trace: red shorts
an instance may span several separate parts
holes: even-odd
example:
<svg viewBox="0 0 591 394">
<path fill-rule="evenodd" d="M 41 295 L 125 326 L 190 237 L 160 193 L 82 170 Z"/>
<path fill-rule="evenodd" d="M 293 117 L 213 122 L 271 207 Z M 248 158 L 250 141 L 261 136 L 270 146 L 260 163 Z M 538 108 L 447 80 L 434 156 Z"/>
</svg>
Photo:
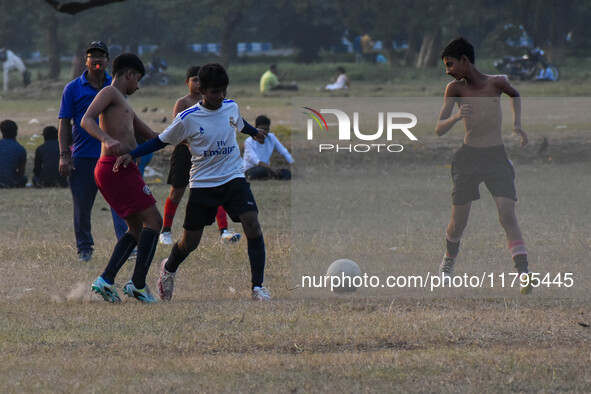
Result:
<svg viewBox="0 0 591 394">
<path fill-rule="evenodd" d="M 135 163 L 130 163 L 125 167 L 119 167 L 118 172 L 113 172 L 113 166 L 118 158 L 114 156 L 101 156 L 95 168 L 94 175 L 98 188 L 105 199 L 113 209 L 120 217 L 125 218 L 131 214 L 142 211 L 156 204 L 156 201 L 145 183 L 137 166 Z"/>
</svg>

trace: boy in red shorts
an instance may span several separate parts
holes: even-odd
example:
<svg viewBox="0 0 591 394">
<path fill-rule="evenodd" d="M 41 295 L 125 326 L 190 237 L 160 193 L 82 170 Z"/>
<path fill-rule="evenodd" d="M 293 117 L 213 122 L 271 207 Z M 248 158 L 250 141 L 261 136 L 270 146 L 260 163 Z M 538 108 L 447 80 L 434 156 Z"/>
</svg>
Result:
<svg viewBox="0 0 591 394">
<path fill-rule="evenodd" d="M 101 155 L 95 169 L 95 181 L 102 195 L 119 216 L 123 217 L 128 226 L 128 230 L 118 242 L 102 275 L 95 280 L 90 288 L 109 302 L 121 302 L 114 283 L 116 275 L 137 245 L 137 257 L 136 264 L 131 280 L 122 288 L 125 294 L 145 303 L 157 302 L 145 281 L 158 241 L 158 236 L 162 223 L 162 218 L 156 206 L 156 202 L 145 183 L 135 162 L 124 168 L 113 169 L 118 156 L 132 150 L 137 147 L 135 132 L 147 140 L 159 135 L 139 119 L 126 100 L 126 95 L 132 95 L 139 87 L 139 82 L 146 71 L 139 57 L 130 53 L 124 53 L 115 58 L 113 65 L 114 78 L 111 86 L 103 88 L 96 96 L 82 119 L 81 125 L 91 135 L 101 141 Z M 99 124 L 94 120 L 99 117 Z"/>
</svg>

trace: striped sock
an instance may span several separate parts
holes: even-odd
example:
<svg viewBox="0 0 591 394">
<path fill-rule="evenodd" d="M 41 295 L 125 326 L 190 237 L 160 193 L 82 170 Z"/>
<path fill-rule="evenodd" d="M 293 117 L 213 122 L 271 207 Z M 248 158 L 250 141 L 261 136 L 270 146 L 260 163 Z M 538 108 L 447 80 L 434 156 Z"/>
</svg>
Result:
<svg viewBox="0 0 591 394">
<path fill-rule="evenodd" d="M 525 247 L 525 244 L 523 240 L 518 240 L 514 241 L 511 241 L 508 243 L 508 247 L 511 253 L 513 259 L 515 263 L 515 267 L 520 274 L 529 272 L 528 269 L 528 258 L 527 251 Z"/>
</svg>

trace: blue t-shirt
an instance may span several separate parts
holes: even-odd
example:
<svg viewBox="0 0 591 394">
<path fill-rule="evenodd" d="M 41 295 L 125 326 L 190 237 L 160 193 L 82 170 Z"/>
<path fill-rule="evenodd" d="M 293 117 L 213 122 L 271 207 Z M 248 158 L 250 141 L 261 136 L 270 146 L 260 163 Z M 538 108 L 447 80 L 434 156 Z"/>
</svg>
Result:
<svg viewBox="0 0 591 394">
<path fill-rule="evenodd" d="M 4 187 L 13 187 L 18 185 L 20 176 L 17 176 L 16 171 L 18 167 L 26 162 L 27 154 L 25 148 L 14 139 L 2 138 L 0 141 L 0 184 Z"/>
<path fill-rule="evenodd" d="M 72 156 L 84 158 L 99 158 L 101 151 L 101 142 L 88 134 L 80 125 L 81 120 L 86 111 L 98 93 L 92 86 L 87 79 L 88 69 L 80 77 L 68 83 L 64 89 L 61 101 L 59 115 L 59 119 L 73 119 L 72 135 L 73 139 L 72 150 Z M 103 87 L 109 86 L 113 80 L 107 73 Z"/>
</svg>

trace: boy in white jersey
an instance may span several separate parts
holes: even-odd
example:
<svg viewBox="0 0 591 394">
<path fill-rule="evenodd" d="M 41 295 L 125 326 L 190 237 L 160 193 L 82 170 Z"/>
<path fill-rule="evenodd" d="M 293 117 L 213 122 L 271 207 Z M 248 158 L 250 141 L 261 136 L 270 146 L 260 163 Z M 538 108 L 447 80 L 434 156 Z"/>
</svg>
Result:
<svg viewBox="0 0 591 394">
<path fill-rule="evenodd" d="M 231 219 L 242 223 L 247 242 L 252 278 L 252 299 L 262 301 L 270 300 L 269 292 L 263 285 L 265 261 L 265 247 L 261 228 L 258 219 L 258 211 L 255 200 L 243 173 L 243 165 L 236 137 L 236 130 L 250 135 L 257 140 L 263 139 L 265 135 L 264 130 L 258 130 L 246 123 L 242 118 L 238 106 L 234 101 L 225 99 L 229 79 L 225 69 L 219 64 L 206 64 L 199 70 L 200 91 L 204 99 L 194 106 L 182 112 L 160 135 L 126 155 L 120 157 L 116 166 L 126 165 L 133 159 L 162 148 L 168 144 L 176 145 L 186 139 L 192 155 L 192 165 L 190 175 L 190 193 L 185 215 L 184 230 L 181 240 L 174 244 L 168 258 L 163 260 L 158 285 L 159 296 L 163 300 L 170 300 L 172 296 L 175 276 L 178 267 L 199 244 L 205 226 L 210 225 L 214 222 L 218 206 L 223 205 Z"/>
</svg>

